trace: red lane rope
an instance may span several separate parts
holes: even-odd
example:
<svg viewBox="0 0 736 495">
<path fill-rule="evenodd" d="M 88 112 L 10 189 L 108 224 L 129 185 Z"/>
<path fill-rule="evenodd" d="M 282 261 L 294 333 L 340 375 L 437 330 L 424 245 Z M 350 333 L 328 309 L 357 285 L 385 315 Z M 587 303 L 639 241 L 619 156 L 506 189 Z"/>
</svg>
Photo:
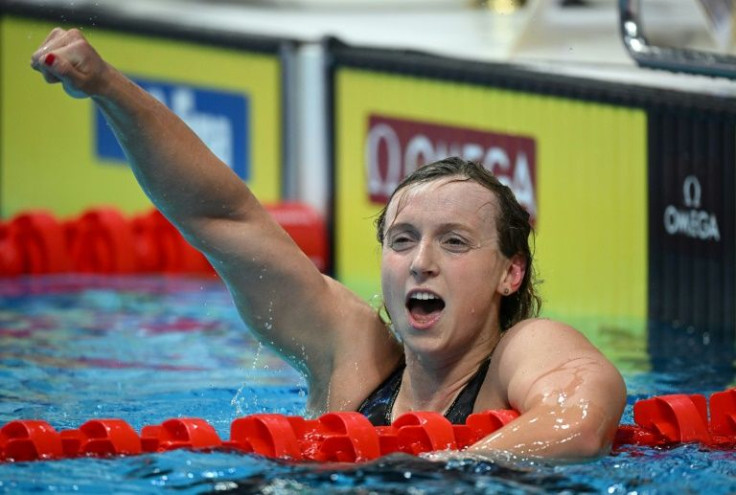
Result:
<svg viewBox="0 0 736 495">
<path fill-rule="evenodd" d="M 178 273 L 214 275 L 214 271 L 204 256 L 190 245 L 167 219 L 156 209 L 128 218 L 113 207 L 95 207 L 87 210 L 75 218 L 60 220 L 48 211 L 32 210 L 20 213 L 7 221 L 0 221 L 0 277 L 69 272 L 115 274 L 138 273 Z M 269 212 L 321 271 L 326 269 L 328 257 L 328 242 L 325 222 L 315 210 L 306 205 L 298 203 L 281 203 L 265 206 Z"/>
<path fill-rule="evenodd" d="M 391 426 L 373 427 L 364 415 L 354 412 L 332 412 L 315 419 L 275 414 L 255 414 L 232 421 L 229 440 L 222 440 L 210 424 L 199 418 L 171 418 L 158 425 L 144 426 L 139 434 L 123 419 L 93 419 L 74 429 L 58 432 L 44 420 L 18 420 L 7 423 L 0 430 L 0 462 L 17 462 L 84 457 L 135 455 L 181 449 L 205 451 L 224 449 L 295 461 L 340 462 L 365 462 L 391 453 L 400 452 L 416 455 L 426 452 L 445 450 L 462 450 L 514 420 L 520 415 L 513 410 L 495 410 L 470 415 L 464 425 L 454 425 L 437 412 L 414 412 L 401 415 Z M 698 443 L 711 448 L 732 449 L 736 446 L 736 388 L 713 394 L 708 402 L 703 395 L 678 394 L 658 396 L 636 402 L 634 408 L 635 425 L 623 425 L 619 427 L 614 444 L 614 452 L 633 446 L 665 447 L 682 443 Z"/>
</svg>

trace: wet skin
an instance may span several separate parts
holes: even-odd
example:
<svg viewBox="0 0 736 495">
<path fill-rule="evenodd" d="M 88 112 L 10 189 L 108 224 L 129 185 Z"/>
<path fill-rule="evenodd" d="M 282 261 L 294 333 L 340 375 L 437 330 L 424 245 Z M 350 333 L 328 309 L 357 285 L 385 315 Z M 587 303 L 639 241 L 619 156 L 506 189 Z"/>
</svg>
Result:
<svg viewBox="0 0 736 495">
<path fill-rule="evenodd" d="M 450 178 L 411 186 L 397 195 L 388 207 L 385 237 L 382 253 L 382 287 L 385 301 L 395 332 L 404 345 L 407 360 L 420 360 L 427 367 L 438 372 L 454 366 L 458 360 L 467 361 L 471 367 L 489 356 L 499 338 L 498 309 L 504 287 L 519 286 L 521 271 L 499 252 L 496 227 L 497 205 L 492 192 L 477 183 Z M 428 311 L 422 311 L 423 303 L 411 297 L 418 294 L 438 298 Z"/>
</svg>

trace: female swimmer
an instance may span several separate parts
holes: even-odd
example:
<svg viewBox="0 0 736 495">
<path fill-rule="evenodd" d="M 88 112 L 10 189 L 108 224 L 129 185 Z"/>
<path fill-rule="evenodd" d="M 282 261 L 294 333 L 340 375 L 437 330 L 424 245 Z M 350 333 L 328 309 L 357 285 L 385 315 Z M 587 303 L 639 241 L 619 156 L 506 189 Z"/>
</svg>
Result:
<svg viewBox="0 0 736 495">
<path fill-rule="evenodd" d="M 582 334 L 562 323 L 535 317 L 539 302 L 534 291 L 528 217 L 507 189 L 480 166 L 451 158 L 421 168 L 401 184 L 386 206 L 378 224 L 382 253 L 381 281 L 387 319 L 337 281 L 320 273 L 260 204 L 245 184 L 174 114 L 101 58 L 78 30 L 54 29 L 32 58 L 32 66 L 50 83 L 61 82 L 70 96 L 91 98 L 112 126 L 144 191 L 193 246 L 202 251 L 228 286 L 242 318 L 259 339 L 276 350 L 305 376 L 309 386 L 308 407 L 312 415 L 330 411 L 362 411 L 376 424 L 388 423 L 403 413 L 416 410 L 438 411 L 459 423 L 471 412 L 513 408 L 521 414 L 517 420 L 471 446 L 463 455 L 575 461 L 603 455 L 610 449 L 626 400 L 625 384 L 617 370 Z"/>
</svg>

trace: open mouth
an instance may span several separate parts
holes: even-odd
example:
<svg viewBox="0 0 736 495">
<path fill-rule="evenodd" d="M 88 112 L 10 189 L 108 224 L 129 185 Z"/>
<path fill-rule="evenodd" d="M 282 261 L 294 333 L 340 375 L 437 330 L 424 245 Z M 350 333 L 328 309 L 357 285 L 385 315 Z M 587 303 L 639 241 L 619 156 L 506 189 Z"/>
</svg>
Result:
<svg viewBox="0 0 736 495">
<path fill-rule="evenodd" d="M 412 319 L 416 324 L 421 325 L 429 324 L 436 320 L 445 307 L 445 302 L 438 296 L 432 293 L 424 291 L 411 292 L 407 299 L 406 306 Z"/>
</svg>

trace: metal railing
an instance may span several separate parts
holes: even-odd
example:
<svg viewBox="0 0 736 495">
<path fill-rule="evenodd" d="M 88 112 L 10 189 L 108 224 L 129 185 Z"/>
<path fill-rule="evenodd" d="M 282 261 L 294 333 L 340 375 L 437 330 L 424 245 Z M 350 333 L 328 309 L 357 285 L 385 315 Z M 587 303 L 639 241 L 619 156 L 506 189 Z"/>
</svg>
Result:
<svg viewBox="0 0 736 495">
<path fill-rule="evenodd" d="M 649 43 L 643 31 L 641 19 L 641 0 L 619 0 L 620 28 L 623 44 L 633 59 L 642 67 L 709 76 L 736 79 L 736 57 L 727 55 L 683 48 L 677 48 L 653 45 Z"/>
</svg>

